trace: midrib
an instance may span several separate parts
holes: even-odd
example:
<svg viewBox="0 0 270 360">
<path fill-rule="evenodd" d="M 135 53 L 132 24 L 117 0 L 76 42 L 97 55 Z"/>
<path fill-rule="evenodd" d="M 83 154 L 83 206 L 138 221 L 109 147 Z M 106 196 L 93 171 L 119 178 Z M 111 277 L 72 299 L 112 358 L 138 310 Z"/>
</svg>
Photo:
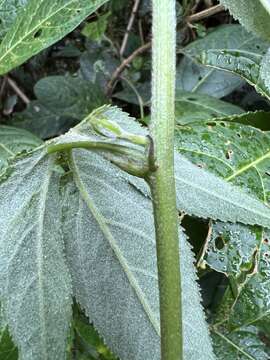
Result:
<svg viewBox="0 0 270 360">
<path fill-rule="evenodd" d="M 270 151 L 269 151 L 264 155 L 262 156 L 248 164 L 244 166 L 225 179 L 227 181 L 229 181 L 233 179 L 238 176 L 252 167 L 253 167 L 257 165 L 264 160 L 270 157 Z"/>
<path fill-rule="evenodd" d="M 41 321 L 40 322 L 42 330 L 41 340 L 43 343 L 43 347 L 41 350 L 44 356 L 44 360 L 48 359 L 47 348 L 47 335 L 45 323 L 46 323 L 45 308 L 44 301 L 43 278 L 43 241 L 44 221 L 46 205 L 46 202 L 51 174 L 52 170 L 50 165 L 52 160 L 50 160 L 48 164 L 48 170 L 47 174 L 46 179 L 42 187 L 40 203 L 38 223 L 37 244 L 37 249 L 38 269 L 37 274 L 38 272 L 39 296 L 39 305 Z"/>
<path fill-rule="evenodd" d="M 144 295 L 142 290 L 138 284 L 136 279 L 130 270 L 128 264 L 116 242 L 110 230 L 106 224 L 106 222 L 103 216 L 96 207 L 94 202 L 87 191 L 82 180 L 80 178 L 78 169 L 73 158 L 72 153 L 70 157 L 70 162 L 71 168 L 73 172 L 74 178 L 79 190 L 81 195 L 90 211 L 99 225 L 101 230 L 105 237 L 108 241 L 116 256 L 131 286 L 134 290 L 137 296 L 139 301 L 143 307 L 152 325 L 159 336 L 160 336 L 160 327 L 158 322 L 147 300 Z"/>
</svg>

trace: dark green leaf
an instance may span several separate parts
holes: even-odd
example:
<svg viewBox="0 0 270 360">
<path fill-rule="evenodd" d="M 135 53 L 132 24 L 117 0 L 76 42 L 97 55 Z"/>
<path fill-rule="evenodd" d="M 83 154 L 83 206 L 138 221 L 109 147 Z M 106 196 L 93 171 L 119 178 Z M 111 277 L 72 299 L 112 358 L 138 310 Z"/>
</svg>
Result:
<svg viewBox="0 0 270 360">
<path fill-rule="evenodd" d="M 206 51 L 212 49 L 239 49 L 246 44 L 256 44 L 258 40 L 253 36 L 250 35 L 244 28 L 239 25 L 224 25 L 215 29 L 202 39 L 196 40 L 178 51 L 186 55 L 177 67 L 177 81 L 176 85 L 178 89 L 198 93 L 207 94 L 219 98 L 223 97 L 229 94 L 244 82 L 238 77 L 228 73 L 205 67 L 196 63 L 196 56 L 203 51 Z"/>
<path fill-rule="evenodd" d="M 12 340 L 8 332 L 7 328 L 1 332 L 0 330 L 0 356 L 1 360 L 17 360 L 18 358 L 18 352 L 16 347 L 12 341 Z"/>
<path fill-rule="evenodd" d="M 31 102 L 27 109 L 20 113 L 17 113 L 11 122 L 15 125 L 27 129 L 43 138 L 49 138 L 67 130 L 73 125 L 84 117 L 95 108 L 100 106 L 107 102 L 105 97 L 98 85 L 95 85 L 88 81 L 82 79 L 69 76 L 52 76 L 41 79 L 35 86 L 34 91 L 38 100 Z"/>
<path fill-rule="evenodd" d="M 110 13 L 106 13 L 105 15 L 99 16 L 97 20 L 89 23 L 85 25 L 82 31 L 82 34 L 88 38 L 94 41 L 101 41 L 102 38 L 106 30 L 108 23 L 108 18 L 110 15 Z"/>
<path fill-rule="evenodd" d="M 4 74 L 23 63 L 31 57 L 62 38 L 68 33 L 78 26 L 82 21 L 99 7 L 104 4 L 108 0 L 60 0 L 56 1 L 52 0 L 29 0 L 4 38 L 0 46 L 0 74 Z"/>
<path fill-rule="evenodd" d="M 244 112 L 240 107 L 230 104 L 210 96 L 204 94 L 185 92 L 178 90 L 176 94 L 176 123 L 183 125 L 192 122 L 200 120 L 208 120 L 212 118 L 221 118 L 232 115 L 239 114 Z"/>
</svg>

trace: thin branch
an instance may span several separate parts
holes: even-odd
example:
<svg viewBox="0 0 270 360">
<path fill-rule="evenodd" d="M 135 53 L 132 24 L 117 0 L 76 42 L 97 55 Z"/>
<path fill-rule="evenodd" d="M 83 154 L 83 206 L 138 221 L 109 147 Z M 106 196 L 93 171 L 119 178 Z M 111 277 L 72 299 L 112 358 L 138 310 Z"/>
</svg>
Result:
<svg viewBox="0 0 270 360">
<path fill-rule="evenodd" d="M 6 78 L 7 82 L 14 91 L 21 99 L 27 106 L 30 102 L 30 100 L 18 86 L 14 80 L 7 76 Z"/>
<path fill-rule="evenodd" d="M 141 0 L 135 0 L 134 2 L 134 6 L 133 6 L 130 18 L 128 24 L 123 40 L 120 50 L 120 55 L 122 58 L 125 51 L 129 36 L 131 30 L 137 13 L 139 7 L 140 1 Z"/>
<path fill-rule="evenodd" d="M 107 86 L 107 95 L 110 96 L 111 96 L 115 81 L 118 79 L 121 74 L 130 63 L 139 55 L 151 48 L 151 42 L 148 42 L 134 51 L 127 59 L 123 60 L 123 61 L 120 65 L 115 71 L 112 75 L 111 79 Z"/>
<path fill-rule="evenodd" d="M 192 23 L 192 22 L 196 22 L 202 20 L 206 18 L 214 15 L 225 10 L 225 8 L 220 4 L 215 6 L 214 6 L 202 11 L 195 14 L 191 15 L 187 17 L 187 22 Z"/>
</svg>

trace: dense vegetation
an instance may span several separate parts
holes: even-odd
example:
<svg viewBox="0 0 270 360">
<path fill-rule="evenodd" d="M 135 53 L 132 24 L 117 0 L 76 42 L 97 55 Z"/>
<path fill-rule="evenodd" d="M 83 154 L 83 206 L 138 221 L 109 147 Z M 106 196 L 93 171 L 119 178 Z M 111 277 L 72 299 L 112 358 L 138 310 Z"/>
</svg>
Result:
<svg viewBox="0 0 270 360">
<path fill-rule="evenodd" d="M 270 122 L 270 0 L 151 0 L 0 0 L 0 322 L 0 360 L 117 360 L 212 360 L 268 360 L 270 354 Z M 168 196 L 177 207 L 178 218 L 166 201 Z M 179 235 L 179 246 L 169 240 Z M 174 132 L 174 156 L 170 151 Z M 174 38 L 174 21 L 178 30 Z M 173 86 L 176 72 L 175 99 Z M 174 69 L 175 46 L 177 59 Z M 174 168 L 167 161 L 174 161 Z"/>
</svg>

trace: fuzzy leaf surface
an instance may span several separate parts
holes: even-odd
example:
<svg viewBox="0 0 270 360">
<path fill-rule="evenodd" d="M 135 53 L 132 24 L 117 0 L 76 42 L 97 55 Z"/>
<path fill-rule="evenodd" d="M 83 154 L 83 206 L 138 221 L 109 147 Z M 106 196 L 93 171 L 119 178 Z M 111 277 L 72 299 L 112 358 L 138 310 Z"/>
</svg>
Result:
<svg viewBox="0 0 270 360">
<path fill-rule="evenodd" d="M 41 140 L 29 132 L 24 130 L 2 125 L 0 128 L 0 173 L 6 165 L 8 159 L 14 157 L 18 153 L 22 151 L 28 151 L 33 149 L 41 144 L 42 142 Z"/>
<path fill-rule="evenodd" d="M 29 0 L 27 4 L 19 14 L 0 45 L 0 74 L 4 74 L 23 63 L 30 58 L 62 38 L 74 29 L 88 16 L 108 0 L 60 0 L 56 1 L 52 0 Z"/>
<path fill-rule="evenodd" d="M 153 216 L 151 201 L 127 179 L 126 174 L 98 154 L 78 149 L 71 152 L 70 165 L 79 193 L 74 186 L 69 184 L 66 196 L 69 206 L 66 207 L 65 217 L 67 221 L 64 227 L 68 258 L 72 273 L 75 296 L 97 329 L 114 353 L 124 360 L 160 359 L 159 301 Z M 182 232 L 180 237 L 182 248 L 181 256 L 182 270 L 186 272 L 183 281 L 184 341 L 185 359 L 212 359 L 213 357 L 196 283 L 191 251 Z M 76 217 L 70 216 L 76 212 Z"/>
<path fill-rule="evenodd" d="M 266 40 L 270 41 L 270 27 L 265 25 L 270 22 L 270 5 L 269 0 L 219 0 L 221 4 L 222 4 L 228 9 L 235 19 L 239 21 L 249 31 L 251 31 Z"/>
<path fill-rule="evenodd" d="M 188 214 L 204 218 L 210 218 L 216 220 L 235 222 L 240 222 L 251 225 L 256 224 L 267 227 L 270 227 L 270 208 L 265 205 L 254 197 L 250 196 L 239 188 L 227 183 L 222 179 L 195 165 L 181 155 L 175 153 L 175 173 L 176 185 L 178 208 L 185 211 Z"/>
<path fill-rule="evenodd" d="M 71 316 L 71 282 L 63 253 L 63 240 L 61 234 L 61 215 L 59 189 L 59 181 L 60 175 L 53 156 L 48 157 L 42 148 L 27 156 L 20 157 L 9 166 L 0 178 L 1 217 L 0 222 L 0 295 L 4 310 L 5 318 L 14 341 L 18 347 L 21 359 L 32 360 L 65 359 L 67 333 Z"/>
</svg>

